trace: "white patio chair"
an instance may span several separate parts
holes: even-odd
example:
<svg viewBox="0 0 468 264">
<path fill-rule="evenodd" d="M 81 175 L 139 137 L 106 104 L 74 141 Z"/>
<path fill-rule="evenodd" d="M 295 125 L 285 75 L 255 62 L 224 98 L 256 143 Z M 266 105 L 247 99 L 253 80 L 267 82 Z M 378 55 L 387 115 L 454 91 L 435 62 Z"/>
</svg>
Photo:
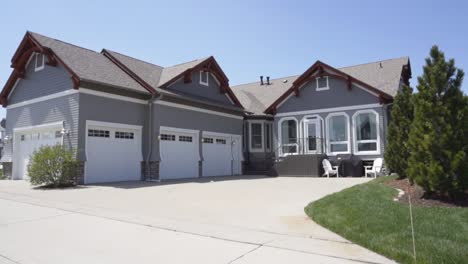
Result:
<svg viewBox="0 0 468 264">
<path fill-rule="evenodd" d="M 375 159 L 372 166 L 364 166 L 365 170 L 365 177 L 367 178 L 369 174 L 373 175 L 375 179 L 377 177 L 377 173 L 378 174 L 381 172 L 383 163 L 383 159 L 382 158 L 378 158 L 376 159 Z"/>
<path fill-rule="evenodd" d="M 324 172 L 323 176 L 325 176 L 326 175 L 328 179 L 330 176 L 331 175 L 337 175 L 335 176 L 339 177 L 338 172 L 338 166 L 332 166 L 329 160 L 328 159 L 324 159 L 322 162 L 323 167 L 325 172 Z"/>
</svg>

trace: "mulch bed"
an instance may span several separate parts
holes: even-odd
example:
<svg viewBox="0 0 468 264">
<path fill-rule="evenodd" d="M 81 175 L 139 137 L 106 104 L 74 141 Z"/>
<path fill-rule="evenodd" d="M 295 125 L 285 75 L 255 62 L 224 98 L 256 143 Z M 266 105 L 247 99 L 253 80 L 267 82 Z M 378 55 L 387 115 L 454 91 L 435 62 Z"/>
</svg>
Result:
<svg viewBox="0 0 468 264">
<path fill-rule="evenodd" d="M 464 199 L 455 202 L 446 197 L 435 196 L 431 197 L 425 197 L 425 194 L 422 188 L 416 184 L 412 185 L 411 184 L 408 179 L 404 179 L 400 180 L 396 179 L 395 180 L 389 181 L 384 184 L 394 188 L 397 188 L 404 191 L 404 195 L 397 200 L 400 202 L 408 205 L 408 193 L 411 197 L 411 203 L 416 205 L 432 207 L 434 206 L 443 207 L 468 207 L 468 195 L 465 195 Z"/>
</svg>

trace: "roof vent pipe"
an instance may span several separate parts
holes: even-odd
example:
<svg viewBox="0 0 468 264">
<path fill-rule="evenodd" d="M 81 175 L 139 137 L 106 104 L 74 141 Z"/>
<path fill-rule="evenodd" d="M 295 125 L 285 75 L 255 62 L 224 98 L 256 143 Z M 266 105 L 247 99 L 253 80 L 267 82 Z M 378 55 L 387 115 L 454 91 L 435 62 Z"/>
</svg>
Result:
<svg viewBox="0 0 468 264">
<path fill-rule="evenodd" d="M 263 80 L 263 76 L 260 76 L 260 85 L 263 85 L 264 84 Z"/>
<path fill-rule="evenodd" d="M 268 76 L 266 77 L 267 81 L 267 85 L 270 85 L 270 77 Z"/>
</svg>

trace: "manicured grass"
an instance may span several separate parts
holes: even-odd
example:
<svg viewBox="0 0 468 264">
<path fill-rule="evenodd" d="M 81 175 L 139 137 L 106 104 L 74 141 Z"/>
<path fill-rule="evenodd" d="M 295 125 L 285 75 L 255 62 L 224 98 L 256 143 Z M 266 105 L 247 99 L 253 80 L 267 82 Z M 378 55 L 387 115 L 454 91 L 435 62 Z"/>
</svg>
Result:
<svg viewBox="0 0 468 264">
<path fill-rule="evenodd" d="M 401 263 L 414 263 L 409 210 L 409 206 L 393 201 L 397 194 L 396 190 L 381 183 L 392 178 L 386 178 L 379 178 L 368 183 L 362 184 L 325 197 L 308 205 L 304 210 L 315 222 L 353 242 Z M 468 263 L 468 208 L 417 207 L 413 206 L 413 215 L 415 231 L 417 263 Z"/>
</svg>

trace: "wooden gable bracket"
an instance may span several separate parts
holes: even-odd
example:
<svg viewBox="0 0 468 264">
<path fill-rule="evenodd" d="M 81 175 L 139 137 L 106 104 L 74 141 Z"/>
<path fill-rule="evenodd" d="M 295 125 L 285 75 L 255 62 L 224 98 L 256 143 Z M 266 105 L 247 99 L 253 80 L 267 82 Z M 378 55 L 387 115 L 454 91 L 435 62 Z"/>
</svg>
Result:
<svg viewBox="0 0 468 264">
<path fill-rule="evenodd" d="M 73 75 L 72 74 L 71 79 L 73 83 L 73 87 L 74 89 L 78 89 L 80 85 L 80 80 L 77 76 Z"/>
<path fill-rule="evenodd" d="M 296 84 L 294 87 L 293 85 L 293 90 L 296 97 L 299 97 L 300 93 L 299 88 Z"/>
<path fill-rule="evenodd" d="M 324 73 L 324 70 L 322 66 L 318 66 L 318 74 L 320 78 L 322 78 Z"/>
<path fill-rule="evenodd" d="M 192 72 L 191 70 L 187 70 L 184 75 L 184 83 L 191 83 L 192 81 Z"/>
<path fill-rule="evenodd" d="M 381 104 L 381 105 L 385 103 L 386 101 L 386 100 L 383 96 L 379 95 L 378 100 L 379 98 L 379 104 Z"/>
<path fill-rule="evenodd" d="M 57 67 L 57 62 L 56 58 L 53 55 L 53 53 L 51 49 L 49 48 L 44 48 L 44 54 L 48 57 L 48 61 L 46 63 L 47 65 L 55 67 L 56 65 Z"/>
<path fill-rule="evenodd" d="M 352 81 L 350 76 L 347 76 L 347 87 L 349 91 L 352 89 Z"/>
</svg>

